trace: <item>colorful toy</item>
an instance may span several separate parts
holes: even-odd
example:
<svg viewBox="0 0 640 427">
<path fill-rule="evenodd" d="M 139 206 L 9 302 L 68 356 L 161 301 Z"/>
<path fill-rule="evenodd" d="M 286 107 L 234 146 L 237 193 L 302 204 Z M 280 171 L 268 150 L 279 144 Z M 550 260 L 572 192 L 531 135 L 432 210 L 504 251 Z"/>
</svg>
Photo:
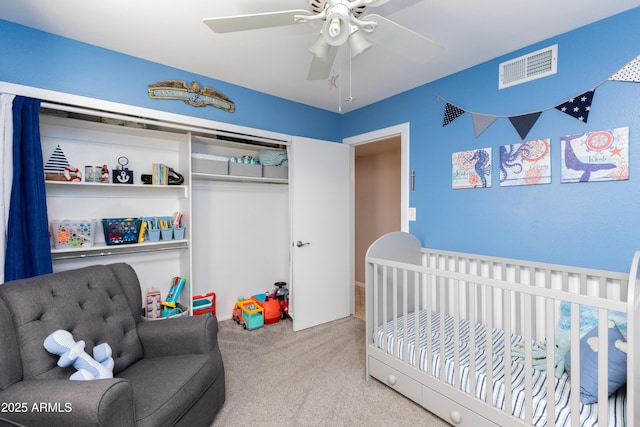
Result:
<svg viewBox="0 0 640 427">
<path fill-rule="evenodd" d="M 565 359 L 567 354 L 570 349 L 570 333 L 567 329 L 556 328 L 555 335 L 555 345 L 554 358 L 555 376 L 560 378 L 565 370 Z M 546 370 L 547 364 L 547 350 L 546 343 L 534 343 L 532 346 L 532 364 L 534 369 L 542 371 Z M 515 357 L 525 358 L 524 343 L 516 343 L 512 348 L 512 355 Z"/>
<path fill-rule="evenodd" d="M 93 352 L 95 359 L 90 356 L 84 351 L 85 345 L 83 340 L 76 342 L 70 332 L 63 330 L 56 330 L 44 339 L 44 348 L 51 353 L 59 355 L 60 358 L 57 364 L 61 367 L 67 367 L 73 365 L 78 371 L 70 376 L 70 380 L 85 380 L 113 378 L 113 372 L 114 362 L 112 358 L 112 350 L 108 343 L 103 343 L 98 345 L 93 348 Z"/>
<path fill-rule="evenodd" d="M 151 288 L 147 290 L 146 297 L 146 317 L 149 319 L 157 319 L 162 317 L 162 313 L 161 294 L 159 290 L 155 288 Z"/>
<path fill-rule="evenodd" d="M 244 329 L 252 330 L 264 326 L 264 316 L 263 318 L 264 309 L 255 302 L 257 301 L 250 299 L 245 299 L 240 297 L 236 303 L 233 310 L 232 315 L 233 320 L 242 325 Z"/>
<path fill-rule="evenodd" d="M 211 292 L 206 294 L 194 296 L 193 299 L 193 315 L 201 315 L 216 316 L 216 294 L 213 292 Z"/>
<path fill-rule="evenodd" d="M 162 302 L 162 306 L 164 307 L 162 311 L 162 316 L 163 318 L 178 314 L 181 312 L 176 305 L 179 295 L 186 281 L 183 277 L 175 277 L 170 280 L 172 284 L 168 293 L 166 300 Z"/>
<path fill-rule="evenodd" d="M 264 324 L 273 324 L 278 322 L 281 318 L 281 310 L 279 302 L 274 295 L 269 295 L 269 292 L 264 294 L 258 294 L 251 297 L 258 305 L 264 309 Z"/>
<path fill-rule="evenodd" d="M 281 319 L 283 320 L 287 318 L 292 318 L 289 314 L 289 291 L 287 287 L 285 282 L 275 282 L 276 289 L 274 291 L 274 295 L 279 302 L 281 310 Z"/>
</svg>

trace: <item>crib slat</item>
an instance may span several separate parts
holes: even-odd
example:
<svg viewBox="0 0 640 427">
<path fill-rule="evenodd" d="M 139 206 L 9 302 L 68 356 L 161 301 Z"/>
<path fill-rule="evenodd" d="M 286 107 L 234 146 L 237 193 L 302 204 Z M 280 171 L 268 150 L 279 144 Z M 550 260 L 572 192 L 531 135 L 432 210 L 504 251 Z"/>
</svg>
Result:
<svg viewBox="0 0 640 427">
<path fill-rule="evenodd" d="M 408 350 L 409 341 L 408 322 L 408 294 L 407 296 L 408 288 L 407 275 L 408 273 L 406 269 L 402 269 L 402 293 L 403 297 L 402 306 L 402 311 L 401 315 L 403 320 L 403 350 L 404 360 L 410 363 L 411 357 Z"/>
<path fill-rule="evenodd" d="M 475 376 L 476 368 L 476 329 L 475 327 L 478 321 L 475 304 L 469 304 L 469 314 L 470 330 L 469 332 L 470 370 L 469 392 L 474 396 L 476 395 L 476 374 Z M 472 301 L 476 301 L 477 295 L 477 284 L 473 283 L 469 283 L 469 295 Z"/>
<path fill-rule="evenodd" d="M 413 306 L 414 317 L 414 366 L 418 367 L 420 364 L 419 356 L 420 354 L 419 350 L 420 348 L 420 318 L 419 320 L 420 300 L 419 296 L 420 294 L 420 274 L 416 271 L 414 274 L 414 308 Z"/>
<path fill-rule="evenodd" d="M 398 287 L 397 268 L 392 266 L 392 302 L 393 336 L 395 339 L 393 347 L 393 353 L 397 358 L 400 352 L 398 326 Z"/>
<path fill-rule="evenodd" d="M 453 316 L 454 325 L 453 329 L 454 349 L 454 365 L 453 386 L 457 389 L 462 382 L 461 379 L 462 372 L 460 368 L 460 333 L 459 329 L 460 323 L 460 318 L 459 311 L 460 301 L 459 282 L 452 279 L 453 291 L 453 299 L 454 303 Z"/>
<path fill-rule="evenodd" d="M 598 404 L 598 420 L 608 420 L 608 360 L 608 314 L 607 310 L 602 308 L 598 310 L 598 402 L 603 404 Z M 607 423 L 598 423 L 604 425 Z"/>
<path fill-rule="evenodd" d="M 550 426 L 556 424 L 551 420 L 555 420 L 555 350 L 555 301 L 550 298 L 546 298 L 546 334 L 547 361 L 546 384 L 546 418 Z"/>
<path fill-rule="evenodd" d="M 505 362 L 504 385 L 504 412 L 510 415 L 512 414 L 512 394 L 513 390 L 512 377 L 512 367 L 510 362 L 512 354 L 511 349 L 511 338 L 512 334 L 511 315 L 511 301 L 512 291 L 505 291 L 503 297 L 503 301 L 504 337 L 504 358 Z"/>
<path fill-rule="evenodd" d="M 580 399 L 579 391 L 580 389 L 580 351 L 573 351 L 571 354 L 571 367 L 570 384 L 572 392 L 571 393 L 570 403 L 571 411 L 571 427 L 579 427 Z M 575 349 L 579 349 L 579 323 L 579 304 L 572 303 L 571 306 L 570 316 L 571 320 L 570 337 L 570 348 Z"/>
<path fill-rule="evenodd" d="M 486 377 L 486 402 L 492 406 L 494 401 L 493 396 L 493 333 L 492 335 L 493 327 L 493 295 L 492 288 L 488 287 L 483 287 L 485 291 L 486 301 L 486 308 L 487 312 L 485 313 L 486 317 L 486 364 L 487 368 Z"/>
<path fill-rule="evenodd" d="M 429 275 L 425 281 L 425 291 L 429 297 L 426 302 L 425 309 L 427 310 L 426 323 L 426 340 L 427 338 L 426 347 L 426 352 L 427 356 L 426 370 L 428 374 L 432 374 L 433 370 L 432 364 L 434 351 L 433 344 L 433 334 L 432 317 L 434 296 L 433 294 L 435 286 L 434 285 L 434 279 L 433 275 Z"/>
<path fill-rule="evenodd" d="M 445 299 L 445 288 L 444 277 L 439 276 L 438 290 L 439 296 L 439 302 L 441 310 L 439 320 L 439 329 L 440 331 L 439 338 L 440 360 L 439 365 L 440 369 L 439 370 L 438 375 L 441 380 L 445 380 L 446 376 L 445 367 L 445 340 L 446 336 L 445 331 L 445 319 L 444 315 Z"/>
<path fill-rule="evenodd" d="M 383 324 L 385 325 L 389 321 L 388 314 L 388 269 L 386 265 L 383 265 L 382 272 L 382 296 Z M 384 351 L 389 351 L 387 343 L 388 343 L 388 331 L 386 326 L 383 330 L 383 339 L 382 343 Z"/>
<path fill-rule="evenodd" d="M 525 422 L 530 425 L 532 425 L 532 370 L 532 326 L 533 320 L 531 314 L 531 300 L 532 296 L 529 294 L 523 294 L 523 312 L 525 321 L 524 326 L 525 356 L 525 364 L 524 368 L 525 380 L 525 403 L 524 408 Z"/>
</svg>

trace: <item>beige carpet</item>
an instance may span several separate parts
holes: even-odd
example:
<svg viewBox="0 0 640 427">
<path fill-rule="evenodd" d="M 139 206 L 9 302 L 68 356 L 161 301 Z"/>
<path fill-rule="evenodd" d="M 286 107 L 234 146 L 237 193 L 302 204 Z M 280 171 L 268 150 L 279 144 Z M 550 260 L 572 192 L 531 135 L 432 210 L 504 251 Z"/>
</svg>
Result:
<svg viewBox="0 0 640 427">
<path fill-rule="evenodd" d="M 216 427 L 241 426 L 384 426 L 444 426 L 448 425 L 418 405 L 375 380 L 366 380 L 365 363 L 364 320 L 350 317 L 295 333 L 291 329 L 291 320 L 283 321 L 248 332 L 231 320 L 220 322 L 219 341 L 226 369 L 226 403 L 212 424 Z"/>
</svg>

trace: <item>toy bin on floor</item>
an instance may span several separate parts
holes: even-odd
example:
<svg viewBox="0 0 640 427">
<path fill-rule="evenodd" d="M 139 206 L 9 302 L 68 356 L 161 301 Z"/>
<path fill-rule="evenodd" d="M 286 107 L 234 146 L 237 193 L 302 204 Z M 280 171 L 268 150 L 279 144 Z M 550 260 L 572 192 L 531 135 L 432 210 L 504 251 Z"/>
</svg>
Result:
<svg viewBox="0 0 640 427">
<path fill-rule="evenodd" d="M 255 302 L 264 309 L 264 324 L 273 324 L 278 322 L 281 318 L 281 309 L 280 304 L 277 298 L 272 297 L 265 294 L 257 294 L 251 297 Z"/>
<path fill-rule="evenodd" d="M 216 316 L 216 294 L 213 292 L 211 292 L 206 294 L 193 296 L 193 315 L 199 315 Z"/>
<path fill-rule="evenodd" d="M 263 315 L 264 309 L 255 302 L 257 301 L 250 299 L 246 299 L 240 298 L 235 304 L 232 315 L 233 320 L 242 325 L 244 329 L 252 330 L 264 326 L 264 320 Z"/>
</svg>

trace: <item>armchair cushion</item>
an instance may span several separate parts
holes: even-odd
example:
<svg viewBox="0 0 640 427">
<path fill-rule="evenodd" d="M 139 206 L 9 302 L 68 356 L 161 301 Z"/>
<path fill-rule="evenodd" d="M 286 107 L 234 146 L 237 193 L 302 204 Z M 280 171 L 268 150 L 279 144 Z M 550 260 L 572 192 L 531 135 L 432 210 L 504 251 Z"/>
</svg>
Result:
<svg viewBox="0 0 640 427">
<path fill-rule="evenodd" d="M 144 357 L 149 358 L 205 353 L 213 354 L 217 346 L 218 325 L 216 318 L 207 316 L 171 318 L 171 322 L 157 321 L 144 321 L 138 324 L 137 330 L 143 349 Z"/>
</svg>

